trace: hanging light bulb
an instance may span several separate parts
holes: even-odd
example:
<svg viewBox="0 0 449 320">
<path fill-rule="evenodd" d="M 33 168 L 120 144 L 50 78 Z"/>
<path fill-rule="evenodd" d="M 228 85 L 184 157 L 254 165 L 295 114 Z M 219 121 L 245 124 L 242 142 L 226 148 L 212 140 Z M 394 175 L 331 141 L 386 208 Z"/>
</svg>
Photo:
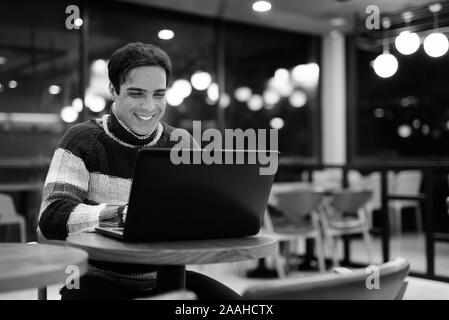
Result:
<svg viewBox="0 0 449 320">
<path fill-rule="evenodd" d="M 246 102 L 251 98 L 252 94 L 252 90 L 248 87 L 238 87 L 240 88 L 236 88 L 234 94 L 236 100 L 240 102 Z"/>
<path fill-rule="evenodd" d="M 383 46 L 383 53 L 377 57 L 374 61 L 373 66 L 375 72 L 379 77 L 384 78 L 388 78 L 394 75 L 398 68 L 398 61 L 394 55 L 390 54 L 389 50 L 389 46 L 386 40 L 386 38 L 384 35 Z M 390 20 L 386 17 L 383 21 L 383 25 L 384 29 L 388 29 L 390 26 Z"/>
<path fill-rule="evenodd" d="M 447 38 L 444 34 L 438 32 L 434 32 L 429 35 L 425 38 L 423 46 L 426 53 L 431 57 L 436 58 L 440 57 L 444 55 L 448 52 L 449 48 L 449 42 Z"/>
<path fill-rule="evenodd" d="M 270 120 L 270 126 L 274 129 L 278 129 L 278 130 L 283 128 L 285 123 L 283 119 L 279 117 L 275 117 Z"/>
<path fill-rule="evenodd" d="M 289 101 L 292 107 L 293 106 L 295 108 L 300 108 L 304 106 L 307 102 L 307 98 L 306 94 L 302 91 L 301 90 L 297 90 L 289 97 Z"/>
<path fill-rule="evenodd" d="M 213 102 L 213 104 L 219 100 L 219 88 L 218 84 L 214 82 L 208 87 L 207 91 L 207 95 L 209 99 L 209 100 Z"/>
<path fill-rule="evenodd" d="M 166 100 L 169 105 L 175 107 L 180 106 L 183 102 L 185 97 L 183 95 L 182 89 L 178 86 L 172 86 L 171 88 L 167 89 L 166 96 Z"/>
<path fill-rule="evenodd" d="M 264 91 L 263 96 L 263 98 L 266 105 L 273 106 L 279 102 L 280 98 L 280 96 L 277 91 L 276 91 L 272 89 L 268 88 Z"/>
<path fill-rule="evenodd" d="M 261 109 L 262 109 L 264 102 L 262 96 L 258 94 L 255 94 L 251 96 L 251 97 L 247 102 L 247 104 L 248 108 L 252 111 L 258 111 Z"/>
<path fill-rule="evenodd" d="M 425 52 L 431 57 L 435 58 L 440 57 L 444 55 L 448 52 L 449 48 L 449 42 L 446 36 L 442 33 L 437 31 L 438 29 L 438 13 L 442 8 L 441 4 L 437 3 L 429 6 L 429 10 L 433 13 L 434 17 L 434 31 L 425 38 L 423 45 Z"/>
<path fill-rule="evenodd" d="M 396 49 L 402 54 L 405 55 L 409 55 L 414 53 L 419 49 L 420 43 L 420 39 L 418 35 L 416 33 L 408 31 L 403 31 L 396 37 L 395 42 Z"/>
<path fill-rule="evenodd" d="M 420 37 L 415 33 L 407 30 L 402 32 L 396 37 L 395 42 L 395 47 L 401 54 L 405 55 L 409 55 L 415 53 L 419 49 L 420 43 Z M 403 12 L 402 16 L 407 26 L 409 25 L 413 16 L 412 12 Z"/>
<path fill-rule="evenodd" d="M 219 102 L 219 107 L 223 109 L 227 108 L 230 104 L 231 100 L 229 95 L 226 93 L 224 93 L 220 95 Z"/>
<path fill-rule="evenodd" d="M 178 79 L 173 83 L 172 88 L 177 88 L 173 90 L 183 98 L 187 98 L 191 93 L 192 91 L 192 87 L 189 81 L 185 79 Z"/>
<path fill-rule="evenodd" d="M 158 37 L 163 40 L 169 40 L 173 38 L 175 34 L 174 33 L 172 30 L 168 29 L 163 29 L 158 32 Z"/>
<path fill-rule="evenodd" d="M 271 1 L 264 0 L 260 0 L 258 1 L 254 1 L 254 3 L 252 5 L 252 9 L 257 12 L 266 12 L 271 10 L 272 6 L 270 2 Z"/>
<path fill-rule="evenodd" d="M 73 107 L 78 113 L 82 112 L 84 105 L 83 100 L 80 98 L 76 98 L 72 101 L 72 105 Z"/>
<path fill-rule="evenodd" d="M 60 116 L 64 122 L 68 123 L 72 123 L 77 120 L 78 116 L 78 112 L 71 106 L 66 106 L 60 110 Z"/>
<path fill-rule="evenodd" d="M 210 74 L 206 72 L 203 72 L 199 71 L 194 73 L 191 77 L 191 83 L 193 87 L 197 90 L 202 91 L 207 89 L 211 83 L 212 82 L 212 78 Z"/>
<path fill-rule="evenodd" d="M 388 52 L 384 52 L 384 53 L 380 55 L 375 59 L 374 64 L 374 69 L 377 75 L 382 78 L 388 78 L 394 75 L 396 72 L 398 68 L 398 63 L 397 59 L 393 55 Z"/>
</svg>

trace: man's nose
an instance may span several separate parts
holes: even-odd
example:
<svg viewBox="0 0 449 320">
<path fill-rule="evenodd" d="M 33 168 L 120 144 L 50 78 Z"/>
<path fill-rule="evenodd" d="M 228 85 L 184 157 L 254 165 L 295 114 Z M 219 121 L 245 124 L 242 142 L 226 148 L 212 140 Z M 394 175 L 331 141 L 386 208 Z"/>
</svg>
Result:
<svg viewBox="0 0 449 320">
<path fill-rule="evenodd" d="M 148 111 L 152 111 L 157 108 L 156 107 L 155 103 L 152 97 L 150 96 L 151 97 L 147 97 L 143 103 L 142 102 L 141 108 Z"/>
</svg>

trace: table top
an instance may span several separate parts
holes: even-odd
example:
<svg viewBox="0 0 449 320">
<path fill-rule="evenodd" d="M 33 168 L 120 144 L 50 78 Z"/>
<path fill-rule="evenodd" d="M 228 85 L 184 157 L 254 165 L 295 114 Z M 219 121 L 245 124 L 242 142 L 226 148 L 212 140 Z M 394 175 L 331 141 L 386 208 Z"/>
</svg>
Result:
<svg viewBox="0 0 449 320">
<path fill-rule="evenodd" d="M 13 192 L 32 191 L 40 191 L 42 190 L 44 185 L 43 182 L 24 182 L 20 183 L 0 183 L 0 191 L 3 192 Z"/>
<path fill-rule="evenodd" d="M 296 190 L 303 190 L 310 191 L 308 190 L 323 192 L 327 193 L 326 192 L 330 193 L 343 190 L 343 189 L 339 187 L 332 188 L 334 187 L 326 187 L 319 185 L 307 182 L 277 182 L 272 185 L 272 186 L 271 192 L 273 193 L 286 192 Z"/>
<path fill-rule="evenodd" d="M 87 253 L 81 250 L 69 247 L 62 246 L 35 244 L 11 243 L 0 243 L 0 292 L 13 291 L 32 288 L 38 288 L 53 284 L 62 283 L 71 275 L 75 275 L 73 268 L 66 268 L 69 266 L 76 266 L 80 276 L 87 272 Z"/>
<path fill-rule="evenodd" d="M 276 206 L 277 204 L 276 194 L 285 192 L 298 191 L 314 191 L 321 192 L 326 195 L 332 195 L 334 192 L 342 190 L 332 189 L 326 189 L 322 187 L 314 185 L 308 182 L 278 182 L 273 184 L 271 190 L 268 201 L 269 204 Z"/>
<path fill-rule="evenodd" d="M 344 188 L 340 186 L 326 186 L 318 184 L 315 184 L 307 182 L 282 182 L 278 183 L 274 183 L 272 187 L 271 192 L 273 194 L 284 192 L 294 191 L 299 190 L 314 191 L 321 192 L 326 195 L 330 196 L 336 193 L 344 192 L 361 191 L 371 191 L 370 189 L 362 188 L 354 188 L 348 187 Z"/>
<path fill-rule="evenodd" d="M 302 189 L 309 190 L 314 188 L 313 185 L 308 182 L 275 182 L 277 183 L 273 183 L 271 190 L 273 192 L 278 192 Z"/>
<path fill-rule="evenodd" d="M 228 239 L 220 239 L 145 243 L 129 243 L 123 242 L 95 233 L 83 233 L 70 236 L 66 240 L 68 245 L 81 248 L 88 252 L 90 259 L 114 262 L 159 265 L 171 265 L 204 264 L 242 261 L 262 258 L 270 255 L 275 252 L 277 247 L 275 239 L 268 237 L 256 235 L 256 236 Z"/>
</svg>

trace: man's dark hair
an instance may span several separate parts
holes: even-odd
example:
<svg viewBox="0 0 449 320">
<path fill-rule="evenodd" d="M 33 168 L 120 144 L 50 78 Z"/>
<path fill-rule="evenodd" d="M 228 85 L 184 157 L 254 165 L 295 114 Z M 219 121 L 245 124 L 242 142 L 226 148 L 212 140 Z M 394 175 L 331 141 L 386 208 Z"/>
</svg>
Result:
<svg viewBox="0 0 449 320">
<path fill-rule="evenodd" d="M 142 66 L 160 66 L 166 71 L 167 87 L 168 85 L 172 69 L 171 61 L 168 55 L 163 50 L 156 46 L 151 44 L 147 44 L 139 42 L 130 43 L 116 50 L 110 57 L 108 65 L 108 76 L 117 94 L 119 94 L 121 84 L 125 82 L 128 73 L 131 69 Z"/>
</svg>

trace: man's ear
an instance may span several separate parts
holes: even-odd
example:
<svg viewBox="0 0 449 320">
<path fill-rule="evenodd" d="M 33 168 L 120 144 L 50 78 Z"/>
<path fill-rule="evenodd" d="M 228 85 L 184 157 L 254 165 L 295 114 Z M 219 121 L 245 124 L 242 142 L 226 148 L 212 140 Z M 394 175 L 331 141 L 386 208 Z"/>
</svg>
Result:
<svg viewBox="0 0 449 320">
<path fill-rule="evenodd" d="M 116 92 L 115 88 L 112 83 L 109 83 L 109 90 L 111 95 L 111 99 L 114 101 L 115 101 L 117 96 L 117 92 Z"/>
</svg>

